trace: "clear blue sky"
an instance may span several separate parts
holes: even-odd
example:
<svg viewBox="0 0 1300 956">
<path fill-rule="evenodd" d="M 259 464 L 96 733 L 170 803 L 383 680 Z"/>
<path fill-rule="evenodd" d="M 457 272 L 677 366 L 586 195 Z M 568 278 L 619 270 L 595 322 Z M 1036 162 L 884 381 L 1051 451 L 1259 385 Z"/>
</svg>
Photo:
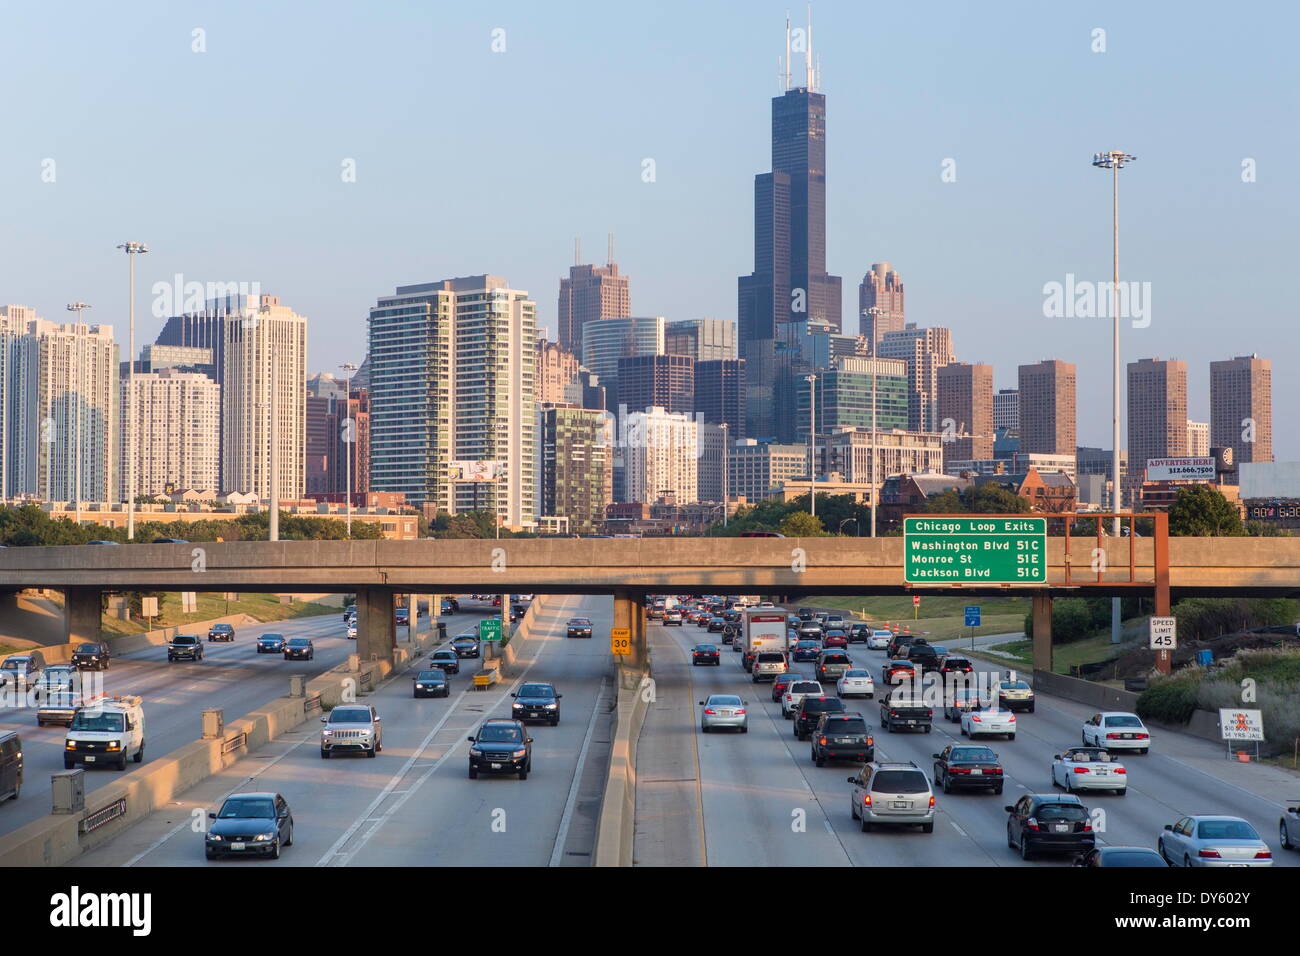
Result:
<svg viewBox="0 0 1300 956">
<path fill-rule="evenodd" d="M 587 260 L 603 261 L 607 230 L 617 233 L 617 259 L 631 280 L 633 314 L 735 317 L 736 276 L 752 269 L 752 176 L 769 168 L 769 116 L 787 8 L 799 22 L 805 7 L 770 2 L 542 3 L 9 3 L 0 10 L 1 109 L 6 145 L 0 152 L 0 298 L 63 321 L 65 303 L 82 298 L 125 339 L 126 263 L 114 245 L 130 238 L 152 247 L 141 260 L 137 342 L 151 341 L 161 322 L 149 313 L 149 286 L 178 272 L 195 281 L 255 281 L 309 318 L 309 367 L 321 371 L 363 356 L 367 308 L 395 285 L 490 271 L 536 298 L 542 324 L 553 329 L 556 290 L 581 235 Z M 907 283 L 909 321 L 952 327 L 959 359 L 994 363 L 998 387 L 1015 386 L 1016 364 L 1056 356 L 1079 363 L 1079 442 L 1109 446 L 1109 321 L 1042 317 L 1044 282 L 1110 276 L 1109 176 L 1088 165 L 1094 151 L 1122 147 L 1140 159 L 1121 174 L 1122 277 L 1152 283 L 1152 325 L 1123 331 L 1124 359 L 1155 356 L 1190 362 L 1190 417 L 1208 420 L 1208 361 L 1254 351 L 1274 360 L 1275 446 L 1279 459 L 1300 458 L 1300 439 L 1288 416 L 1300 402 L 1294 285 L 1300 203 L 1300 71 L 1294 53 L 1300 18 L 1295 4 L 955 2 L 893 4 L 820 0 L 814 6 L 814 39 L 828 101 L 828 268 L 844 278 L 845 317 L 855 315 L 857 285 L 871 261 L 890 260 Z M 1257 182 L 1241 182 L 1242 159 L 1257 161 Z M 1106 53 L 1092 53 L 1092 30 L 1106 29 Z M 956 160 L 957 182 L 940 182 L 944 159 Z M 341 162 L 356 160 L 357 182 L 341 182 Z M 193 29 L 206 30 L 206 53 L 191 52 Z M 642 182 L 642 159 L 655 159 L 657 181 Z M 493 29 L 505 29 L 506 52 L 491 52 Z M 44 160 L 54 159 L 55 182 L 41 182 Z"/>
</svg>

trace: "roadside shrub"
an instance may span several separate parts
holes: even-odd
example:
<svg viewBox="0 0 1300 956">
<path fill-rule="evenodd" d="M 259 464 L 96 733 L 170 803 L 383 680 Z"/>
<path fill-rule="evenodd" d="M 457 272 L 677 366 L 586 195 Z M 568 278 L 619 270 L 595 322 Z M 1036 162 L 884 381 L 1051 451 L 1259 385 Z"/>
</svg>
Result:
<svg viewBox="0 0 1300 956">
<path fill-rule="evenodd" d="M 1139 696 L 1136 708 L 1137 714 L 1141 717 L 1173 724 L 1187 724 L 1196 708 L 1198 691 L 1204 676 L 1204 671 L 1198 668 L 1190 668 L 1176 675 L 1158 680 Z"/>
</svg>

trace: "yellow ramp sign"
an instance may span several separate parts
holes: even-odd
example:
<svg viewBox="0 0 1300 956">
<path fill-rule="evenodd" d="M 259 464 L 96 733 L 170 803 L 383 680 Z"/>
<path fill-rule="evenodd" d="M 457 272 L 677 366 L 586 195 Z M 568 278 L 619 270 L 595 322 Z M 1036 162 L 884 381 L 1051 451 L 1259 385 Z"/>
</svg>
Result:
<svg viewBox="0 0 1300 956">
<path fill-rule="evenodd" d="M 631 651 L 631 640 L 629 628 L 611 628 L 611 652 L 616 655 L 630 655 Z"/>
</svg>

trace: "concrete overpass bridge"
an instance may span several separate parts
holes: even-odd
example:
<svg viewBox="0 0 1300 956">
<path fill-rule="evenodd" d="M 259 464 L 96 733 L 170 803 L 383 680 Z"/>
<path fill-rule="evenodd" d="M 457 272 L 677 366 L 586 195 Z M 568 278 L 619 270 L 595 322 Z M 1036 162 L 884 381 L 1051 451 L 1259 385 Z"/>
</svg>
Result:
<svg viewBox="0 0 1300 956">
<path fill-rule="evenodd" d="M 939 594 L 978 597 L 1016 593 L 1034 597 L 1036 665 L 1050 667 L 1050 602 L 1059 596 L 1154 596 L 1158 614 L 1171 600 L 1186 596 L 1300 596 L 1300 538 L 1172 538 L 1159 534 L 1143 538 L 1048 537 L 1046 584 L 1030 586 L 906 584 L 903 538 L 707 538 L 246 542 L 14 548 L 0 551 L 0 592 L 32 588 L 54 588 L 65 592 L 68 640 L 92 640 L 98 636 L 102 593 L 115 590 L 206 591 L 324 591 L 357 593 L 359 654 L 365 659 L 390 657 L 394 643 L 393 601 L 396 594 L 491 593 L 607 594 L 615 597 L 615 627 L 629 627 L 635 650 L 626 664 L 636 668 L 645 662 L 644 602 L 648 594 L 720 593 L 781 595 L 790 599 L 813 594 Z"/>
</svg>

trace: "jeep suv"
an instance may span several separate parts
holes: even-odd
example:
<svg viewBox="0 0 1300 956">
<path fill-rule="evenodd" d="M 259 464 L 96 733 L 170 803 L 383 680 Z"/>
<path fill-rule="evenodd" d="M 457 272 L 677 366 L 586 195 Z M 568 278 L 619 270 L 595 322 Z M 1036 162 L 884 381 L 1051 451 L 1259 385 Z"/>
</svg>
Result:
<svg viewBox="0 0 1300 956">
<path fill-rule="evenodd" d="M 933 833 L 935 812 L 935 800 L 929 780 L 924 772 L 913 762 L 873 762 L 868 763 L 857 775 L 846 778 L 851 785 L 851 816 L 861 822 L 862 832 L 868 832 L 877 824 L 919 825 L 924 833 Z"/>
<path fill-rule="evenodd" d="M 819 719 L 812 735 L 811 758 L 818 767 L 824 766 L 827 760 L 847 760 L 868 762 L 874 759 L 874 741 L 862 714 L 854 712 L 824 713 Z"/>
<path fill-rule="evenodd" d="M 357 751 L 373 759 L 382 749 L 382 722 L 373 706 L 357 704 L 335 706 L 327 716 L 320 718 L 325 727 L 321 730 L 320 751 L 322 759 L 327 759 L 335 752 Z"/>
<path fill-rule="evenodd" d="M 837 697 L 815 696 L 808 694 L 801 699 L 794 713 L 794 736 L 799 740 L 807 740 L 823 714 L 830 713 L 841 713 L 845 711 L 844 703 Z"/>
</svg>

